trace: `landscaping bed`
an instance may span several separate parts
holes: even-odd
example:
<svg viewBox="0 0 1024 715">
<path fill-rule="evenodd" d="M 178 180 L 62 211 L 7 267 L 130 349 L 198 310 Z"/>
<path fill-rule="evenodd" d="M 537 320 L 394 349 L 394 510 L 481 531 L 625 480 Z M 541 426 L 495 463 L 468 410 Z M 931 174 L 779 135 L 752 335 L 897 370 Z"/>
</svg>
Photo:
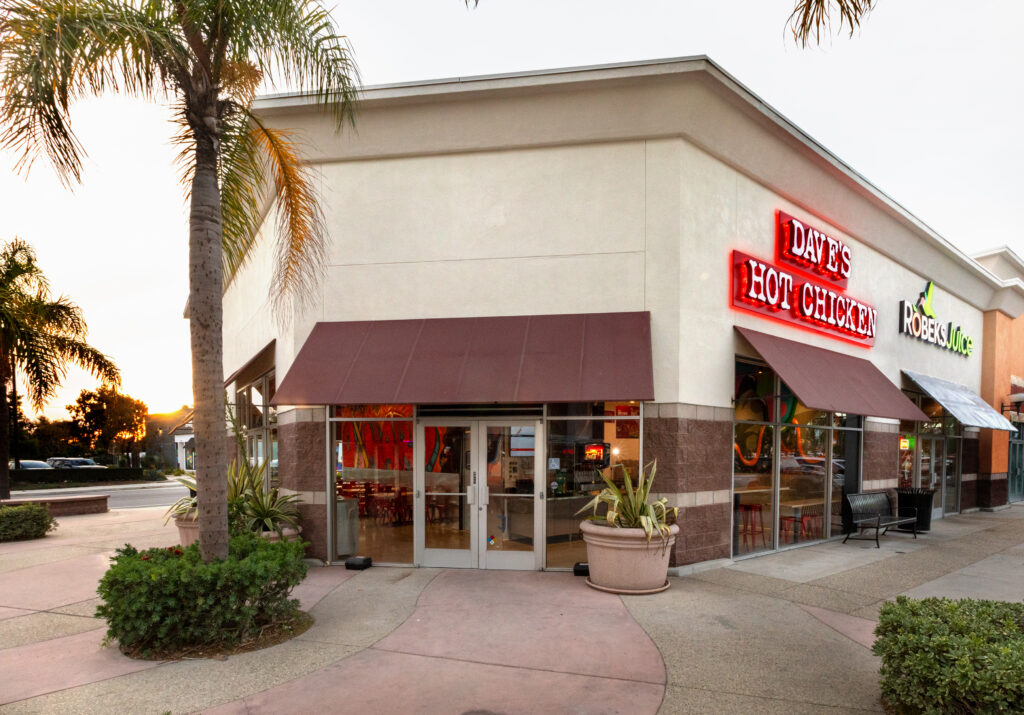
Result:
<svg viewBox="0 0 1024 715">
<path fill-rule="evenodd" d="M 108 622 L 107 643 L 115 641 L 127 656 L 160 660 L 188 657 L 213 657 L 262 648 L 296 636 L 310 626 L 312 618 L 298 610 L 298 601 L 289 597 L 292 590 L 305 577 L 308 567 L 303 561 L 305 544 L 298 541 L 270 542 L 248 533 L 231 538 L 228 559 L 203 564 L 197 545 L 140 551 L 128 545 L 118 550 L 98 589 L 103 602 L 95 614 Z"/>
<path fill-rule="evenodd" d="M 882 658 L 880 685 L 884 702 L 889 712 L 907 715 L 922 713 L 1024 713 L 1024 604 L 988 600 L 930 598 L 918 600 L 900 596 L 895 603 L 886 603 L 881 608 L 873 652 Z"/>
</svg>

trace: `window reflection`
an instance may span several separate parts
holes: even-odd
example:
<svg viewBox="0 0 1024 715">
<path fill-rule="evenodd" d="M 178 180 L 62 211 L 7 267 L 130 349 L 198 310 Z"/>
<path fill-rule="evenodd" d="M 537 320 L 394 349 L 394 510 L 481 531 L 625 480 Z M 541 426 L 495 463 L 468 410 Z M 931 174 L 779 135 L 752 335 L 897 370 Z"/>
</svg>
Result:
<svg viewBox="0 0 1024 715">
<path fill-rule="evenodd" d="M 746 421 L 769 422 L 774 420 L 774 374 L 768 367 L 744 362 L 736 362 L 736 371 L 735 400 L 734 417 L 737 421 Z"/>
<path fill-rule="evenodd" d="M 779 544 L 784 545 L 825 538 L 824 507 L 829 431 L 807 427 L 797 427 L 784 426 L 780 432 Z"/>
<path fill-rule="evenodd" d="M 738 423 L 734 425 L 734 452 L 733 457 L 734 489 L 733 502 L 734 516 L 733 555 L 743 555 L 771 549 L 773 545 L 772 523 L 773 517 L 773 460 L 774 428 L 768 425 L 744 424 Z"/>
<path fill-rule="evenodd" d="M 582 516 L 576 514 L 604 486 L 603 475 L 621 484 L 624 472 L 616 466 L 622 464 L 634 478 L 640 467 L 639 420 L 551 420 L 547 426 L 547 461 L 545 473 L 547 545 L 546 563 L 549 568 L 572 567 L 576 562 L 586 562 L 586 550 L 579 527 Z"/>
<path fill-rule="evenodd" d="M 740 556 L 802 543 L 818 541 L 843 532 L 843 495 L 858 491 L 860 486 L 860 456 L 863 422 L 862 416 L 809 408 L 768 366 L 737 360 L 734 418 L 733 475 L 733 555 Z"/>
<path fill-rule="evenodd" d="M 334 461 L 336 500 L 336 552 L 339 557 L 354 554 L 369 555 L 378 563 L 413 563 L 412 495 L 413 421 L 349 421 L 336 423 L 334 429 Z"/>
</svg>

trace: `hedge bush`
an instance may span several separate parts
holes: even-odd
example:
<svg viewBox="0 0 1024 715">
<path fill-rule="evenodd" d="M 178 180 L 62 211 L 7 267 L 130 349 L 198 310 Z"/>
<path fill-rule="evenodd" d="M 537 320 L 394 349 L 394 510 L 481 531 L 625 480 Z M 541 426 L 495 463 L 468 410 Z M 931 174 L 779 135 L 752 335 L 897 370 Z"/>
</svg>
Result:
<svg viewBox="0 0 1024 715">
<path fill-rule="evenodd" d="M 203 564 L 196 543 L 186 548 L 151 549 L 141 552 L 128 545 L 117 551 L 111 566 L 101 580 L 98 591 L 103 601 L 95 613 L 108 621 L 107 642 L 116 639 L 124 653 L 146 657 L 164 653 L 177 654 L 209 646 L 230 646 L 253 639 L 263 627 L 289 623 L 298 613 L 298 601 L 288 597 L 291 591 L 305 576 L 308 567 L 303 561 L 305 544 L 298 541 L 273 543 L 249 534 L 231 538 L 228 559 Z"/>
<path fill-rule="evenodd" d="M 58 525 L 44 505 L 32 503 L 14 506 L 0 506 L 0 542 L 41 538 Z"/>
<path fill-rule="evenodd" d="M 892 710 L 899 714 L 936 713 L 1024 713 L 1024 604 L 970 599 L 954 600 L 941 598 L 913 599 L 899 596 L 896 602 L 883 605 L 876 631 L 875 654 L 881 656 L 881 688 L 883 696 Z"/>
<path fill-rule="evenodd" d="M 70 482 L 107 482 L 145 480 L 146 476 L 141 468 L 110 468 L 102 469 L 80 468 L 64 468 L 60 469 L 10 469 L 10 478 L 13 483 L 32 483 L 36 484 Z"/>
</svg>

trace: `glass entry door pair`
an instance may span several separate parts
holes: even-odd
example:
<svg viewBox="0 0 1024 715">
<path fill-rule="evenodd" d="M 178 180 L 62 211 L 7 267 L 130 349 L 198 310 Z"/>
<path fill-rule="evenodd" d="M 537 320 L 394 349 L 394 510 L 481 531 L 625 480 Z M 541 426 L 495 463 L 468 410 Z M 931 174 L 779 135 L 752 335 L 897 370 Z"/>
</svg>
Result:
<svg viewBox="0 0 1024 715">
<path fill-rule="evenodd" d="M 542 552 L 536 545 L 543 543 L 544 487 L 535 478 L 544 474 L 542 426 L 540 421 L 439 421 L 421 421 L 415 442 L 414 519 L 416 562 L 425 566 L 532 570 L 542 568 Z"/>
</svg>

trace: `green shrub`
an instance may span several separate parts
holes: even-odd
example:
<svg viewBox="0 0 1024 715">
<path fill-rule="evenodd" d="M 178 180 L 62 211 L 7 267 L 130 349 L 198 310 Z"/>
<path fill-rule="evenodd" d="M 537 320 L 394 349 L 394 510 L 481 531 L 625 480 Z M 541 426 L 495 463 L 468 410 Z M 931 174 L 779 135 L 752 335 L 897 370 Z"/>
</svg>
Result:
<svg viewBox="0 0 1024 715">
<path fill-rule="evenodd" d="M 47 508 L 43 505 L 32 503 L 21 505 L 0 507 L 0 542 L 41 538 L 58 526 L 56 520 L 51 516 Z"/>
<path fill-rule="evenodd" d="M 124 653 L 148 656 L 163 653 L 179 653 L 210 646 L 229 646 L 250 640 L 264 627 L 287 623 L 298 614 L 298 601 L 289 598 L 290 591 L 305 577 L 307 567 L 303 560 L 305 544 L 298 542 L 272 542 L 250 535 L 231 538 L 228 559 L 203 564 L 196 544 L 186 548 L 152 549 L 141 552 L 128 545 L 117 551 L 111 566 L 101 580 L 98 591 L 103 601 L 96 613 L 108 622 L 107 640 L 116 639 Z"/>
<path fill-rule="evenodd" d="M 896 602 L 883 605 L 875 632 L 877 637 L 873 650 L 881 659 L 881 693 L 893 711 L 901 714 L 936 713 L 1024 713 L 1024 604 L 970 599 L 956 600 L 933 598 L 919 600 L 899 596 Z"/>
</svg>

